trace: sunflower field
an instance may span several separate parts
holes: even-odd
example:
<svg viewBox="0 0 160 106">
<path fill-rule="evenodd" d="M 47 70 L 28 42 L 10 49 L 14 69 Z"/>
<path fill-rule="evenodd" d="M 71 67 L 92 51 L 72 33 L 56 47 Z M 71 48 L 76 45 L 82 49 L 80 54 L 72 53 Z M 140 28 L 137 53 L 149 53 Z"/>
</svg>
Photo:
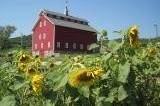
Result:
<svg viewBox="0 0 160 106">
<path fill-rule="evenodd" d="M 28 51 L 18 50 L 14 50 L 6 54 L 0 55 L 0 106 L 159 106 L 160 104 L 160 43 L 149 43 L 146 45 L 142 45 L 139 39 L 137 26 L 132 26 L 127 29 L 126 33 L 122 33 L 122 42 L 110 41 L 107 43 L 107 47 L 101 53 L 89 54 L 65 54 L 58 56 L 51 56 L 44 58 L 38 56 L 34 56 Z"/>
</svg>

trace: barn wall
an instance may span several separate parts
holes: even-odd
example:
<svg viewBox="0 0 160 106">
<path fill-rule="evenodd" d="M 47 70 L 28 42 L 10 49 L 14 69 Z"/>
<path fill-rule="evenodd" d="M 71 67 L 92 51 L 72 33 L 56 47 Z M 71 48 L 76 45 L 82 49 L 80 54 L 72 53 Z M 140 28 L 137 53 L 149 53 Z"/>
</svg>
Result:
<svg viewBox="0 0 160 106">
<path fill-rule="evenodd" d="M 55 29 L 56 30 L 55 33 L 55 51 L 82 51 L 86 51 L 87 49 L 87 45 L 89 45 L 93 43 L 96 43 L 97 41 L 97 37 L 96 33 L 92 32 L 85 31 L 77 29 L 68 28 L 60 26 L 56 26 Z M 57 48 L 56 43 L 56 42 L 60 42 L 60 44 L 61 48 Z M 69 48 L 65 48 L 65 43 L 68 43 L 69 44 Z M 76 43 L 76 49 L 73 49 L 73 43 Z M 80 44 L 83 44 L 83 49 L 81 50 L 80 49 Z"/>
<path fill-rule="evenodd" d="M 50 23 L 43 15 L 39 17 L 39 20 L 37 24 L 36 25 L 36 26 L 33 31 L 32 40 L 32 50 L 33 52 L 31 53 L 36 54 L 40 54 L 42 57 L 45 53 L 46 54 L 50 53 L 54 51 L 54 42 L 53 44 L 54 38 L 54 25 L 51 23 Z M 46 24 L 44 27 L 44 22 L 46 19 Z M 48 47 L 48 42 L 50 42 L 50 47 Z M 35 48 L 35 44 L 37 44 L 37 48 Z M 41 28 L 40 25 L 40 21 L 41 23 Z M 40 36 L 41 33 L 41 38 Z M 43 48 L 42 46 L 43 44 Z M 47 37 L 44 37 L 45 36 Z"/>
</svg>

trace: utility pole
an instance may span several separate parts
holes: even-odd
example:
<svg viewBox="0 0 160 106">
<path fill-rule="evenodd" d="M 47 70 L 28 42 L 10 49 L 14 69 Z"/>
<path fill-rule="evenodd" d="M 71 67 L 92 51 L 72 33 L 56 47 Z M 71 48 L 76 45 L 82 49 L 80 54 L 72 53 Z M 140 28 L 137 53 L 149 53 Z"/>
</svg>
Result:
<svg viewBox="0 0 160 106">
<path fill-rule="evenodd" d="M 158 24 L 154 24 L 155 29 L 156 33 L 156 37 L 158 37 Z"/>
</svg>

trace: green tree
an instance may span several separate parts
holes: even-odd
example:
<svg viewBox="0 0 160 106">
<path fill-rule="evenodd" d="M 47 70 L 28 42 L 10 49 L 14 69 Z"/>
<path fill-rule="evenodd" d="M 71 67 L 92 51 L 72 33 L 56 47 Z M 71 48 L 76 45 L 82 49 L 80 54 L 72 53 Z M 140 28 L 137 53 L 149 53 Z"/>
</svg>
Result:
<svg viewBox="0 0 160 106">
<path fill-rule="evenodd" d="M 14 33 L 16 30 L 17 29 L 13 26 L 8 25 L 6 26 L 2 27 L 4 26 L 0 26 L 0 49 L 3 49 L 9 46 L 9 39 L 12 33 Z"/>
</svg>

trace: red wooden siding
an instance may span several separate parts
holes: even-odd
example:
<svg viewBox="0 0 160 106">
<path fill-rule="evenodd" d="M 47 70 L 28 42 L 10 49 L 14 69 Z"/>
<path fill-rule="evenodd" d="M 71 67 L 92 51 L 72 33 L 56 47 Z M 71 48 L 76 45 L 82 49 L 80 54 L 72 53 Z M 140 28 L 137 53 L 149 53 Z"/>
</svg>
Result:
<svg viewBox="0 0 160 106">
<path fill-rule="evenodd" d="M 85 31 L 77 29 L 63 27 L 61 26 L 56 26 L 55 29 L 55 51 L 86 51 L 87 49 L 87 45 L 89 45 L 93 43 L 96 43 L 97 41 L 97 37 L 96 33 L 92 32 Z M 60 48 L 57 48 L 56 43 L 56 42 L 60 42 Z M 73 49 L 73 43 L 76 43 L 76 49 Z M 68 43 L 68 48 L 65 48 L 65 43 Z M 80 44 L 83 44 L 83 49 L 80 49 Z"/>
<path fill-rule="evenodd" d="M 38 51 L 40 55 L 42 55 L 43 56 L 45 52 L 50 51 L 54 51 L 54 42 L 53 44 L 54 38 L 54 25 L 50 22 L 49 22 L 43 15 L 39 17 L 39 21 L 38 22 L 33 30 L 32 41 L 32 50 L 33 52 L 37 52 Z M 50 42 L 50 46 L 48 49 L 48 42 Z M 35 48 L 35 46 L 37 43 L 37 48 Z M 43 45 L 43 48 L 40 46 Z M 40 28 L 40 24 L 41 22 L 41 26 Z M 44 22 L 45 20 L 46 22 L 46 23 Z M 41 33 L 41 38 L 40 36 Z"/>
</svg>

